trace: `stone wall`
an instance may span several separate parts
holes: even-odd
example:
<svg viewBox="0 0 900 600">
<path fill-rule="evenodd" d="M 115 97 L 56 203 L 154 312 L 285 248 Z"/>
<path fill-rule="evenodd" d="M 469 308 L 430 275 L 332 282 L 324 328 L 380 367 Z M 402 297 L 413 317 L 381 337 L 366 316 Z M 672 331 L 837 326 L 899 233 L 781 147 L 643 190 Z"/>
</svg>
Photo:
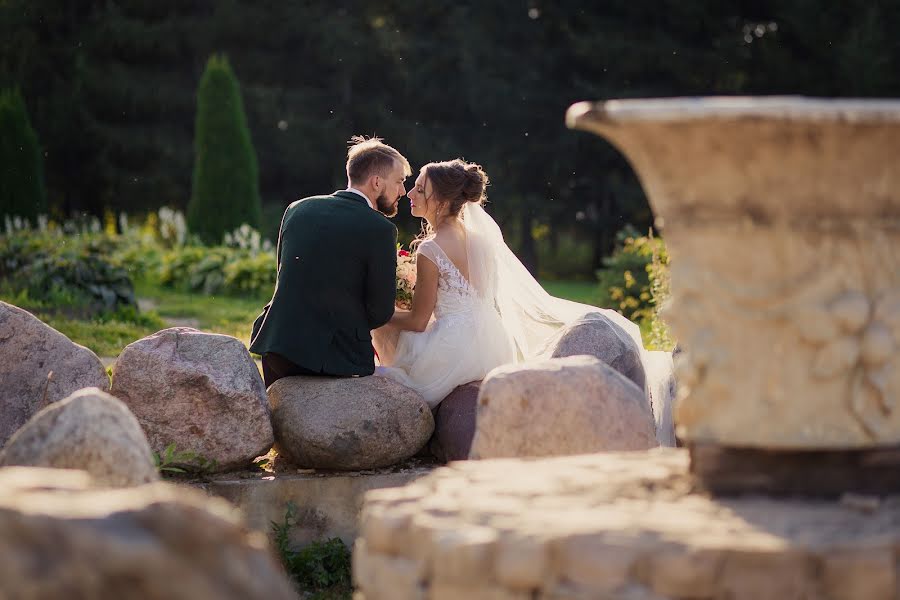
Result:
<svg viewBox="0 0 900 600">
<path fill-rule="evenodd" d="M 715 499 L 693 492 L 685 451 L 664 449 L 646 452 L 601 454 L 536 460 L 505 459 L 453 463 L 405 487 L 368 493 L 354 556 L 354 579 L 366 600 L 418 598 L 517 599 L 660 598 L 754 600 L 766 598 L 893 599 L 897 593 L 896 549 L 900 547 L 900 499 L 877 500 L 848 497 L 836 502 L 804 500 L 780 501 L 762 498 Z"/>
</svg>

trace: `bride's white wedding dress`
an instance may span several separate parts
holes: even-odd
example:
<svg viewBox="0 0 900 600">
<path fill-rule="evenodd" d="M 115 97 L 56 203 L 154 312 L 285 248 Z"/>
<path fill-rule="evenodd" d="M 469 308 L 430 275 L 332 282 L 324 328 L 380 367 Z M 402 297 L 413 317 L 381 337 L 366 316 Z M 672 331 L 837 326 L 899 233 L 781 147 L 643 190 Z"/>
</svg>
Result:
<svg viewBox="0 0 900 600">
<path fill-rule="evenodd" d="M 419 392 L 432 409 L 456 387 L 461 384 L 482 379 L 493 367 L 515 361 L 515 349 L 512 341 L 504 328 L 497 310 L 479 294 L 434 240 L 426 240 L 418 246 L 416 260 L 431 260 L 439 270 L 437 298 L 433 316 L 426 329 L 422 332 L 380 330 L 376 330 L 373 338 L 381 366 L 376 368 L 376 374 L 391 378 Z"/>
<path fill-rule="evenodd" d="M 497 223 L 478 204 L 469 204 L 461 211 L 466 233 L 466 246 L 469 275 L 468 281 L 433 239 L 423 241 L 417 248 L 417 260 L 431 260 L 439 269 L 437 300 L 432 318 L 424 332 L 399 331 L 389 326 L 373 331 L 373 342 L 380 361 L 375 374 L 393 379 L 419 392 L 432 409 L 457 386 L 484 378 L 490 370 L 500 365 L 539 357 L 547 348 L 547 343 L 563 327 L 591 313 L 599 313 L 608 318 L 636 342 L 638 348 L 644 353 L 639 327 L 615 311 L 577 303 L 550 296 L 531 275 L 505 243 Z"/>
</svg>

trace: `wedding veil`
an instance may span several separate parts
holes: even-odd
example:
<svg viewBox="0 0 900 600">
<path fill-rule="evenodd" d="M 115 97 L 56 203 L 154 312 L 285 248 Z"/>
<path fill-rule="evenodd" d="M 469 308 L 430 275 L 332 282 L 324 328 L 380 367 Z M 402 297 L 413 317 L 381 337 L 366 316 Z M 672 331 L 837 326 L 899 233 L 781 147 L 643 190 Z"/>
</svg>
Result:
<svg viewBox="0 0 900 600">
<path fill-rule="evenodd" d="M 463 210 L 463 220 L 467 235 L 467 253 L 470 283 L 482 299 L 492 304 L 499 313 L 504 327 L 515 345 L 518 362 L 541 355 L 550 339 L 566 325 L 583 318 L 592 313 L 599 313 L 608 318 L 633 339 L 643 355 L 643 344 L 638 326 L 617 312 L 554 297 L 545 291 L 505 243 L 500 228 L 490 215 L 477 203 L 467 203 Z"/>
</svg>

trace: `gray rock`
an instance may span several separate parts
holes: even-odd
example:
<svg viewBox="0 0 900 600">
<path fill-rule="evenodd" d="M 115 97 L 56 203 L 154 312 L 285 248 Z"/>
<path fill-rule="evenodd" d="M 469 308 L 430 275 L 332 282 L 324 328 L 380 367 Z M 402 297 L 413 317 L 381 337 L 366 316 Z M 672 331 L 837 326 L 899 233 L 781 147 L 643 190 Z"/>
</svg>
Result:
<svg viewBox="0 0 900 600">
<path fill-rule="evenodd" d="M 192 452 L 217 464 L 213 470 L 222 471 L 246 466 L 256 457 L 268 452 L 274 442 L 264 384 L 256 366 L 243 342 L 231 336 L 205 333 L 189 328 L 169 328 L 130 344 L 121 353 L 114 367 L 112 394 L 123 401 L 134 413 L 148 437 L 152 449 L 160 453 L 173 442 L 178 452 Z"/>
<path fill-rule="evenodd" d="M 147 439 L 136 418 L 121 401 L 96 388 L 86 388 L 41 410 L 13 435 L 0 453 L 0 466 L 27 466 L 66 469 L 81 469 L 89 472 L 98 484 L 114 487 L 124 487 L 151 482 L 159 478 Z"/>
<path fill-rule="evenodd" d="M 458 386 L 439 404 L 435 412 L 435 430 L 431 444 L 432 455 L 444 461 L 463 460 L 468 458 L 475 432 L 477 408 L 477 402 L 481 381 L 475 381 Z"/>
<path fill-rule="evenodd" d="M 208 497 L 201 492 L 160 482 L 132 488 L 116 489 L 94 489 L 90 477 L 82 471 L 17 467 L 0 468 L 0 593 L 1 597 L 40 600 L 63 598 L 114 598 L 121 600 L 156 598 L 192 600 L 285 600 L 297 598 L 281 567 L 272 558 L 264 534 L 250 531 L 241 521 L 236 510 L 223 500 Z"/>
<path fill-rule="evenodd" d="M 64 398 L 83 387 L 95 387 L 109 391 L 109 379 L 99 358 L 90 350 L 73 342 L 26 311 L 4 302 L 0 302 L 0 380 L 3 384 L 0 394 L 0 446 L 33 415 L 46 405 Z"/>
<path fill-rule="evenodd" d="M 523 457 L 550 456 L 626 450 L 642 450 L 657 446 L 655 424 L 644 392 L 631 381 L 595 357 L 587 356 L 575 356 L 566 358 L 548 359 L 498 367 L 489 373 L 482 384 L 479 397 L 476 427 L 470 458 Z"/>
<path fill-rule="evenodd" d="M 674 425 L 674 407 L 676 399 L 677 389 L 672 352 L 652 351 L 645 354 L 645 370 L 647 374 L 647 385 L 650 396 L 657 432 L 657 438 L 661 446 L 673 447 L 677 446 Z"/>
<path fill-rule="evenodd" d="M 600 313 L 590 313 L 566 327 L 554 337 L 544 355 L 553 358 L 559 358 L 580 355 L 594 356 L 632 381 L 640 388 L 644 390 L 646 378 L 641 359 L 641 352 L 634 339 L 621 327 Z"/>
<path fill-rule="evenodd" d="M 412 456 L 427 443 L 434 429 L 434 421 L 428 406 L 418 393 L 392 380 L 378 376 L 351 378 L 305 377 L 283 377 L 268 389 L 277 452 L 299 467 L 344 470 L 355 470 L 388 466 L 402 461 Z"/>
</svg>

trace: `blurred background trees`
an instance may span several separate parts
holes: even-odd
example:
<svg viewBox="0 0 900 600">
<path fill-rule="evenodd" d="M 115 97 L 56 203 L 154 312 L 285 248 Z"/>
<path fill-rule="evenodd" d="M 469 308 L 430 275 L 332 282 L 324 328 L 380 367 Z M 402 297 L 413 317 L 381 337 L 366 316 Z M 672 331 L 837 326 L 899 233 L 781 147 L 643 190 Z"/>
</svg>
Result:
<svg viewBox="0 0 900 600">
<path fill-rule="evenodd" d="M 36 225 L 38 216 L 46 213 L 46 201 L 43 180 L 42 155 L 35 132 L 31 126 L 24 101 L 17 88 L 12 90 L 0 90 L 0 212 L 4 215 L 18 216 L 29 221 L 32 225 Z"/>
<path fill-rule="evenodd" d="M 207 244 L 221 243 L 224 233 L 229 233 L 245 224 L 255 229 L 259 229 L 261 218 L 261 205 L 259 196 L 257 160 L 248 129 L 239 85 L 226 58 L 214 54 L 209 60 L 200 82 L 197 101 L 197 112 L 194 139 L 194 163 L 193 186 L 187 212 L 188 229 Z"/>
<path fill-rule="evenodd" d="M 148 214 L 165 205 L 185 211 L 191 198 L 195 156 L 198 86 L 210 55 L 226 55 L 240 83 L 247 123 L 257 159 L 263 234 L 273 238 L 284 206 L 298 198 L 343 187 L 346 141 L 352 134 L 378 134 L 405 153 L 415 165 L 460 156 L 482 163 L 492 179 L 489 210 L 497 217 L 521 258 L 544 276 L 589 277 L 616 245 L 616 235 L 627 223 L 646 233 L 653 218 L 636 178 L 621 155 L 597 137 L 565 129 L 562 116 L 571 103 L 586 99 L 707 94 L 803 94 L 833 96 L 900 96 L 900 1 L 874 0 L 825 3 L 808 0 L 692 0 L 576 2 L 572 0 L 507 2 L 502 0 L 414 3 L 391 0 L 349 0 L 339 3 L 263 0 L 6 0 L 0 3 L 0 88 L 19 87 L 43 152 L 48 206 L 55 217 L 117 213 Z M 407 238 L 418 230 L 406 208 L 397 219 Z M 226 151 L 241 154 L 239 140 Z"/>
</svg>

